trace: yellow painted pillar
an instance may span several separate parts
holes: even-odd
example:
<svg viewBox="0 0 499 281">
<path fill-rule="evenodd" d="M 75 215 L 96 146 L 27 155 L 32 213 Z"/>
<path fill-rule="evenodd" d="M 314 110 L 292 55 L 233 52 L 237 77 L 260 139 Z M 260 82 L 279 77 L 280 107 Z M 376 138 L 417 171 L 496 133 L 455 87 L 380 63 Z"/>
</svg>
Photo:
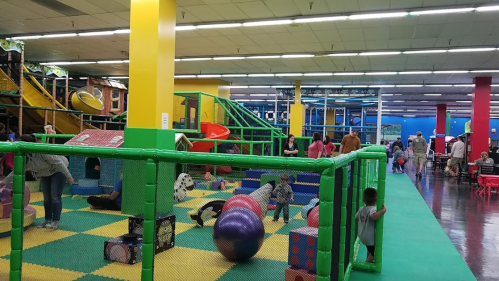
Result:
<svg viewBox="0 0 499 281">
<path fill-rule="evenodd" d="M 293 135 L 301 138 L 303 130 L 305 113 L 305 106 L 301 102 L 301 81 L 297 80 L 295 83 L 295 99 L 294 104 L 290 105 L 290 134 L 294 134 Z"/>
<path fill-rule="evenodd" d="M 335 120 L 336 114 L 336 110 L 334 109 L 330 110 L 327 110 L 326 119 L 327 117 L 326 124 L 327 125 L 334 125 L 336 124 Z M 328 132 L 327 135 L 331 138 L 335 137 L 334 136 L 334 132 Z M 333 129 L 328 127 L 327 130 L 331 130 Z"/>
<path fill-rule="evenodd" d="M 171 129 L 173 109 L 174 73 L 176 9 L 176 0 L 131 0 L 130 27 L 131 31 L 129 51 L 130 55 L 129 73 L 128 120 L 128 128 L 162 128 L 164 114 L 168 114 L 169 120 L 168 128 Z"/>
</svg>

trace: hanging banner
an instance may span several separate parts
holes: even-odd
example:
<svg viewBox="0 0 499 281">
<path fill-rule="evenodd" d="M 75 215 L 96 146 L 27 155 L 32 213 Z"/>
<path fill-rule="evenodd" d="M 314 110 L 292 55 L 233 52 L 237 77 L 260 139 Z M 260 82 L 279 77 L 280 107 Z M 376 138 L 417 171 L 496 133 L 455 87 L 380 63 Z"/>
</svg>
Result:
<svg viewBox="0 0 499 281">
<path fill-rule="evenodd" d="M 59 67 L 55 66 L 44 66 L 45 71 L 45 75 L 47 75 L 48 76 L 53 74 L 57 76 L 58 77 L 68 77 L 68 71 Z"/>
<path fill-rule="evenodd" d="M 14 51 L 20 53 L 21 53 L 23 43 L 18 41 L 13 41 L 4 39 L 0 39 L 0 47 L 4 50 L 9 52 L 10 51 Z"/>
<path fill-rule="evenodd" d="M 25 65 L 27 69 L 31 72 L 38 72 L 42 73 L 43 71 L 43 66 L 39 64 L 30 62 L 25 62 Z"/>
<path fill-rule="evenodd" d="M 471 120 L 470 120 L 465 123 L 465 127 L 464 129 L 465 133 L 471 133 Z"/>
</svg>

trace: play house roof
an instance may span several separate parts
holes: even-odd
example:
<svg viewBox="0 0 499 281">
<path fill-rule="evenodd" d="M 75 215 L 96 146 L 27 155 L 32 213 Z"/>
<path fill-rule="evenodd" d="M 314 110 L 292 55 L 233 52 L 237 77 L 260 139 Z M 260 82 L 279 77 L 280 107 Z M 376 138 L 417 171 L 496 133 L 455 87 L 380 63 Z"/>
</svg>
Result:
<svg viewBox="0 0 499 281">
<path fill-rule="evenodd" d="M 117 148 L 123 146 L 124 140 L 124 131 L 105 130 L 101 130 L 87 129 L 82 132 L 64 144 L 66 145 L 85 146 L 110 147 Z"/>
<path fill-rule="evenodd" d="M 193 145 L 192 144 L 188 139 L 183 133 L 176 133 L 175 136 L 175 142 L 177 143 L 181 140 L 182 140 L 187 144 L 189 148 L 192 148 Z"/>
</svg>

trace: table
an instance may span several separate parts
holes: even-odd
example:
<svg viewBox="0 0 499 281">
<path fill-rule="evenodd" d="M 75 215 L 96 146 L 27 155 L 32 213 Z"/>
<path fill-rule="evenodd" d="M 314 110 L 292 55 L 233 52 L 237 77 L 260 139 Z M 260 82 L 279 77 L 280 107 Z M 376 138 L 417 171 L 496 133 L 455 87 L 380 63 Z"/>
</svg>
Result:
<svg viewBox="0 0 499 281">
<path fill-rule="evenodd" d="M 479 175 L 478 177 L 478 181 L 479 187 L 475 193 L 479 193 L 481 196 L 485 191 L 489 197 L 491 194 L 491 188 L 494 188 L 499 189 L 499 175 Z"/>
</svg>

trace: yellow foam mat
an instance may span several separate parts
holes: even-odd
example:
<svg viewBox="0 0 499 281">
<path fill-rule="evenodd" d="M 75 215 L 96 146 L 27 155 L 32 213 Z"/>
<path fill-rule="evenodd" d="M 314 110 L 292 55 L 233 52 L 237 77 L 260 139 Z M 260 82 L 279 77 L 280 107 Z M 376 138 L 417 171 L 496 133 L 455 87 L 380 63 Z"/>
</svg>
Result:
<svg viewBox="0 0 499 281">
<path fill-rule="evenodd" d="M 24 232 L 23 243 L 23 249 L 27 249 L 51 242 L 57 240 L 61 239 L 77 234 L 76 232 L 73 232 L 61 230 L 39 229 L 35 227 L 31 227 Z M 10 254 L 11 241 L 9 237 L 0 238 L 0 256 L 2 256 Z M 0 278 L 0 280 L 5 280 L 3 279 Z"/>
<path fill-rule="evenodd" d="M 285 225 L 283 221 L 273 222 L 273 217 L 271 216 L 266 216 L 263 221 L 266 233 L 275 233 Z"/>
<path fill-rule="evenodd" d="M 31 192 L 30 195 L 30 203 L 39 202 L 43 201 L 43 193 L 41 192 Z M 62 195 L 62 198 L 70 196 L 68 195 Z"/>
<path fill-rule="evenodd" d="M 92 209 L 89 207 L 85 207 L 87 208 L 78 209 L 78 211 L 82 211 L 96 213 L 115 215 L 118 215 L 126 217 L 132 216 L 129 214 L 122 214 L 121 211 L 115 211 L 99 209 Z"/>
<path fill-rule="evenodd" d="M 175 225 L 175 235 L 177 235 L 183 232 L 191 229 L 195 227 L 196 227 L 194 223 L 188 223 L 176 222 Z"/>
<path fill-rule="evenodd" d="M 197 198 L 204 196 L 212 195 L 212 194 L 216 193 L 216 191 L 212 191 L 205 189 L 206 190 L 200 189 L 195 189 L 197 190 L 187 191 L 187 196 L 190 197 L 199 197 Z"/>
<path fill-rule="evenodd" d="M 176 204 L 175 206 L 178 207 L 188 208 L 192 208 L 192 209 L 196 207 L 204 201 L 213 200 L 218 199 L 216 198 L 195 198 L 190 200 Z"/>
<path fill-rule="evenodd" d="M 45 215 L 44 206 L 32 205 L 28 205 L 31 207 L 35 209 L 36 211 L 36 216 L 37 218 L 41 218 L 45 217 Z M 68 209 L 64 209 L 63 207 L 62 212 L 63 213 L 65 213 L 73 211 L 74 210 Z"/>
<path fill-rule="evenodd" d="M 22 263 L 22 281 L 69 281 L 77 279 L 85 275 L 85 273 L 83 273 L 72 271 L 43 266 L 26 263 Z M 0 259 L 0 268 L 8 269 L 6 270 L 0 271 L 0 280 L 9 280 L 9 269 L 10 265 L 9 260 Z"/>
<path fill-rule="evenodd" d="M 124 219 L 124 220 L 113 223 L 100 227 L 85 232 L 83 233 L 88 234 L 102 236 L 113 238 L 116 237 L 123 235 L 126 232 L 128 232 L 128 219 Z"/>
<path fill-rule="evenodd" d="M 261 248 L 255 256 L 259 258 L 266 259 L 277 260 L 287 262 L 288 260 L 289 240 L 288 235 L 274 234 L 265 240 Z"/>
<path fill-rule="evenodd" d="M 234 263 L 228 261 L 217 252 L 206 251 L 180 247 L 175 247 L 155 256 L 155 280 L 162 280 L 189 281 L 195 281 L 216 280 L 232 267 Z M 133 281 L 140 280 L 141 275 L 141 263 L 130 265 L 122 264 L 114 262 L 96 271 L 92 272 L 92 274 L 106 277 Z"/>
</svg>

